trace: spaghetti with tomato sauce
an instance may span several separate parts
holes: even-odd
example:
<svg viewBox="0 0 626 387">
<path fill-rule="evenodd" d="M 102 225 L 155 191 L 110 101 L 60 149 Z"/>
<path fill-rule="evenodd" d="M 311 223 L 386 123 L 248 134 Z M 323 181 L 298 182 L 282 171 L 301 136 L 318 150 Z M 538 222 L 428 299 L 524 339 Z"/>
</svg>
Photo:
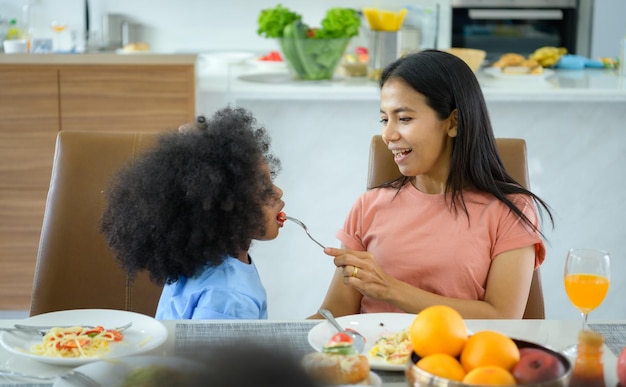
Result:
<svg viewBox="0 0 626 387">
<path fill-rule="evenodd" d="M 124 334 L 116 330 L 108 329 L 104 329 L 101 325 L 94 328 L 87 328 L 79 326 L 68 328 L 54 327 L 43 338 L 41 344 L 37 344 L 32 347 L 30 352 L 38 355 L 50 357 L 75 358 L 82 357 L 95 357 L 104 355 L 110 351 L 110 343 L 123 341 Z"/>
</svg>

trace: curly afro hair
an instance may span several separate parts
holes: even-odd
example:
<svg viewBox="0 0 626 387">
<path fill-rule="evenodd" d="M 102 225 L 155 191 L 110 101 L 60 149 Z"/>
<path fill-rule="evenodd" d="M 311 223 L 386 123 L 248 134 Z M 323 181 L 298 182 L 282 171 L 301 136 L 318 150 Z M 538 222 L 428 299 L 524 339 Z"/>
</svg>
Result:
<svg viewBox="0 0 626 387">
<path fill-rule="evenodd" d="M 251 113 L 241 108 L 226 107 L 216 112 L 209 121 L 199 116 L 195 130 L 160 135 L 157 145 L 117 172 L 107 191 L 107 204 L 102 216 L 100 228 L 116 259 L 133 279 L 140 270 L 147 270 L 156 284 L 173 283 L 181 276 L 192 277 L 208 266 L 217 266 L 228 256 L 236 256 L 238 252 L 248 250 L 253 239 L 264 233 L 265 218 L 262 207 L 273 200 L 274 192 L 272 183 L 262 169 L 268 163 L 272 180 L 280 170 L 280 162 L 270 151 L 270 139 L 264 127 L 259 127 Z"/>
</svg>

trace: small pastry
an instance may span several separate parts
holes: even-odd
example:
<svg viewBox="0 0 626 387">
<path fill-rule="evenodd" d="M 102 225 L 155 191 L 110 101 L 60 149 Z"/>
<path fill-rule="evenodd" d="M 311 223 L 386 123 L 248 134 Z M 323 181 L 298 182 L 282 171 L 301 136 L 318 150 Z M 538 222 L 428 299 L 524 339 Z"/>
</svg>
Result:
<svg viewBox="0 0 626 387">
<path fill-rule="evenodd" d="M 367 357 L 356 352 L 354 348 L 352 338 L 344 333 L 336 333 L 324 347 L 321 352 L 315 352 L 307 354 L 302 360 L 302 364 L 306 372 L 315 380 L 325 385 L 358 384 L 369 384 L 370 367 Z"/>
</svg>

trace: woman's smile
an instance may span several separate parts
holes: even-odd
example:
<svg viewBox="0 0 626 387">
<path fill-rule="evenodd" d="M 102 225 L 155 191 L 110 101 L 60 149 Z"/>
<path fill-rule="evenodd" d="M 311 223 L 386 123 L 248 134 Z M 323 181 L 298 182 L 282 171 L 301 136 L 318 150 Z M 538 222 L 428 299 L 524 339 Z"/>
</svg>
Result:
<svg viewBox="0 0 626 387">
<path fill-rule="evenodd" d="M 394 156 L 394 161 L 398 164 L 402 163 L 405 160 L 409 157 L 412 152 L 412 149 L 408 148 L 400 148 L 398 149 L 390 149 Z"/>
</svg>

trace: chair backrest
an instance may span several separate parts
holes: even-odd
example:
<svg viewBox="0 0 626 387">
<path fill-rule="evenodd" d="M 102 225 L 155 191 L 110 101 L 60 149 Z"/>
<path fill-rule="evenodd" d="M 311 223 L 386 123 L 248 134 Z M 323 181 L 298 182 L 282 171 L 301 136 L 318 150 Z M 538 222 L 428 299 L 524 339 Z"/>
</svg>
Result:
<svg viewBox="0 0 626 387">
<path fill-rule="evenodd" d="M 46 204 L 31 298 L 30 316 L 60 310 L 89 308 L 127 310 L 154 316 L 162 288 L 152 283 L 146 273 L 141 273 L 132 284 L 123 270 L 119 267 L 99 230 L 99 224 L 105 203 L 104 192 L 116 170 L 139 153 L 155 143 L 157 133 L 120 133 L 77 131 L 60 131 L 57 137 L 52 175 Z"/>
<path fill-rule="evenodd" d="M 367 183 L 367 189 L 370 189 L 400 176 L 398 168 L 393 159 L 392 153 L 388 150 L 380 135 L 376 135 L 372 137 L 370 146 L 368 176 Z M 527 165 L 526 141 L 522 139 L 506 138 L 497 138 L 496 141 L 498 150 L 501 158 L 508 173 L 523 186 L 528 189 L 530 186 Z M 540 272 L 539 267 L 534 271 L 528 299 L 523 318 L 528 319 L 545 319 L 545 308 L 542 287 Z"/>
</svg>

